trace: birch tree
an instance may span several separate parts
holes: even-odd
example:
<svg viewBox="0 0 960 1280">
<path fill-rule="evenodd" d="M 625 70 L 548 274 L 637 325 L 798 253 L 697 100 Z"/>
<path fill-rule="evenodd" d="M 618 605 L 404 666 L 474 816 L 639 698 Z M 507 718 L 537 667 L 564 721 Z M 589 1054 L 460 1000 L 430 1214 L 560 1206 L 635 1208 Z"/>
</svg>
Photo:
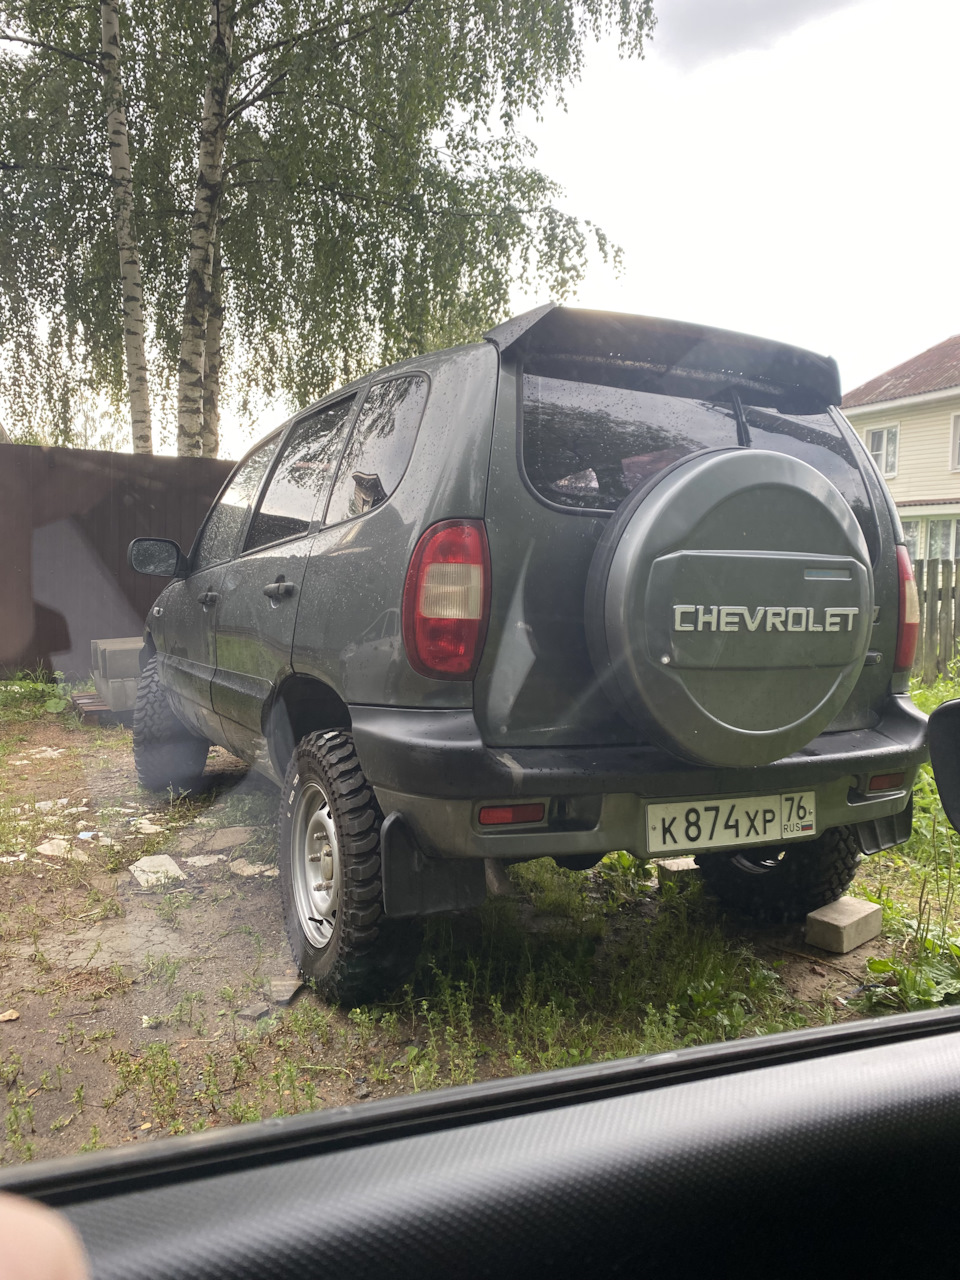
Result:
<svg viewBox="0 0 960 1280">
<path fill-rule="evenodd" d="M 517 125 L 524 110 L 540 111 L 580 74 L 586 45 L 607 30 L 617 31 L 623 55 L 639 55 L 654 21 L 649 0 L 412 0 L 210 0 L 204 14 L 175 0 L 102 0 L 118 7 L 135 225 L 139 229 L 143 303 L 155 401 L 167 432 L 175 421 L 178 451 L 194 455 L 217 451 L 221 391 L 240 413 L 251 400 L 279 395 L 299 405 L 375 365 L 472 337 L 505 315 L 513 282 L 522 280 L 564 299 L 577 286 L 590 251 L 616 256 L 601 231 L 561 210 L 556 186 L 538 170 Z M 95 55 L 89 11 L 70 0 L 0 0 L 0 19 L 30 41 L 15 77 L 30 126 L 18 131 L 2 122 L 8 92 L 0 82 L 0 158 L 8 151 L 16 177 L 1 187 L 0 233 L 39 212 L 58 227 L 43 266 L 64 260 L 64 290 L 42 284 L 58 274 L 26 267 L 32 315 L 62 317 L 70 341 L 59 345 L 89 381 L 116 376 L 128 327 L 116 320 L 91 333 L 106 288 L 122 300 L 116 247 L 107 263 L 104 210 L 118 189 L 105 167 L 84 62 Z M 8 355 L 24 349 L 25 303 L 0 264 L 0 341 Z M 71 222 L 64 196 L 82 186 L 83 219 Z M 66 119 L 74 140 L 68 155 L 51 130 Z"/>
<path fill-rule="evenodd" d="M 126 376 L 134 452 L 153 453 L 148 375 L 145 344 L 142 273 L 135 224 L 133 179 L 121 66 L 120 24 L 117 0 L 101 0 L 101 40 L 100 63 L 103 83 L 107 141 L 119 257 L 120 288 Z"/>
</svg>

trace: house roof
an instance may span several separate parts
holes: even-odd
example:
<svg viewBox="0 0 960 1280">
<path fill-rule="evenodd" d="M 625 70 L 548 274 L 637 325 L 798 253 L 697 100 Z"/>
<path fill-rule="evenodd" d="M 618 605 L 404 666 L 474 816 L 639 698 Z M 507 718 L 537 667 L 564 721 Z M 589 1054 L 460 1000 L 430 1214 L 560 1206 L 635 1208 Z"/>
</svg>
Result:
<svg viewBox="0 0 960 1280">
<path fill-rule="evenodd" d="M 844 395 L 842 405 L 846 408 L 900 399 L 960 386 L 960 334 L 957 334 L 922 353 L 879 375 Z"/>
</svg>

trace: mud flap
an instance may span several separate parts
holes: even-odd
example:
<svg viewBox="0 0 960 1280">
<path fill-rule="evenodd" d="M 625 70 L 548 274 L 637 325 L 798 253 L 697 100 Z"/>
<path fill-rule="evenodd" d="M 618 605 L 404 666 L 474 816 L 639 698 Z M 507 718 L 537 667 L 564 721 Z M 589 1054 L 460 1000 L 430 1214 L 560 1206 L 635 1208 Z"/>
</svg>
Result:
<svg viewBox="0 0 960 1280">
<path fill-rule="evenodd" d="M 912 794 L 906 808 L 898 814 L 883 817 L 854 825 L 854 829 L 864 855 L 871 855 L 903 843 L 910 837 L 913 821 L 913 798 Z"/>
<path fill-rule="evenodd" d="M 441 859 L 424 855 L 417 847 L 401 813 L 395 810 L 385 818 L 380 833 L 381 840 L 383 911 L 388 918 L 411 918 L 452 910 L 467 910 L 481 905 L 486 897 L 485 865 L 483 859 Z"/>
</svg>

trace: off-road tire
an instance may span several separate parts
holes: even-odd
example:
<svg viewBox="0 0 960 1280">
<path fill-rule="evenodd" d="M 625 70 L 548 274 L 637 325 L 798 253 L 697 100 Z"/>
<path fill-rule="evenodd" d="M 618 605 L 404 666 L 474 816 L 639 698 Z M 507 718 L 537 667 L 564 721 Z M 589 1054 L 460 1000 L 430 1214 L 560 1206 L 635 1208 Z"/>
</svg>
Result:
<svg viewBox="0 0 960 1280">
<path fill-rule="evenodd" d="M 175 715 L 159 676 L 155 657 L 145 665 L 138 685 L 133 724 L 133 749 L 136 768 L 140 784 L 150 792 L 164 792 L 171 790 L 178 794 L 196 790 L 202 778 L 210 744 L 207 740 L 191 732 Z"/>
<path fill-rule="evenodd" d="M 279 815 L 279 865 L 285 929 L 300 972 L 326 999 L 353 1006 L 401 983 L 409 976 L 417 957 L 421 932 L 416 921 L 385 919 L 383 912 L 380 830 L 384 816 L 362 771 L 351 735 L 342 731 L 317 731 L 302 738 L 295 748 L 284 778 Z M 339 860 L 337 897 L 324 920 L 327 937 L 320 938 L 309 917 L 303 921 L 303 880 L 297 897 L 297 858 L 303 859 L 308 792 L 313 796 L 314 810 L 326 801 L 326 814 L 337 836 L 334 856 Z"/>
<path fill-rule="evenodd" d="M 853 828 L 844 826 L 827 830 L 816 839 L 782 846 L 696 854 L 696 860 L 707 889 L 726 906 L 758 920 L 777 923 L 802 919 L 806 914 L 840 898 L 853 880 L 862 854 Z"/>
</svg>

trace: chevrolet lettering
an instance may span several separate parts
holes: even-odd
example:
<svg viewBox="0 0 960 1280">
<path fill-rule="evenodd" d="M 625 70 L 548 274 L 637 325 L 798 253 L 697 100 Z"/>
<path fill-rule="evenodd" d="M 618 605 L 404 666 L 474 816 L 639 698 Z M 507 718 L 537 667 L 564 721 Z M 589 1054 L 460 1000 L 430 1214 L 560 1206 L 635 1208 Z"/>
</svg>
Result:
<svg viewBox="0 0 960 1280">
<path fill-rule="evenodd" d="M 299 970 L 326 996 L 354 1006 L 402 983 L 417 957 L 419 917 L 477 907 L 486 895 L 486 867 L 545 857 L 580 873 L 616 849 L 642 857 L 692 853 L 708 890 L 733 909 L 771 920 L 796 919 L 842 895 L 863 855 L 904 842 L 911 830 L 910 792 L 924 753 L 924 721 L 907 694 L 918 620 L 915 588 L 895 509 L 865 448 L 840 412 L 839 374 L 832 360 L 798 348 L 694 324 L 547 306 L 502 323 L 478 342 L 401 362 L 332 393 L 274 429 L 238 464 L 187 555 L 164 541 L 133 542 L 132 567 L 175 574 L 147 618 L 133 744 L 141 784 L 163 795 L 198 789 L 212 742 L 266 773 L 279 787 L 279 879 L 288 938 Z"/>
<path fill-rule="evenodd" d="M 821 610 L 806 606 L 762 606 L 755 608 L 739 605 L 731 606 L 673 605 L 674 630 L 678 632 L 706 631 L 737 632 L 742 628 L 749 632 L 827 632 L 852 631 L 855 619 L 861 611 L 856 607 L 826 607 Z"/>
</svg>

